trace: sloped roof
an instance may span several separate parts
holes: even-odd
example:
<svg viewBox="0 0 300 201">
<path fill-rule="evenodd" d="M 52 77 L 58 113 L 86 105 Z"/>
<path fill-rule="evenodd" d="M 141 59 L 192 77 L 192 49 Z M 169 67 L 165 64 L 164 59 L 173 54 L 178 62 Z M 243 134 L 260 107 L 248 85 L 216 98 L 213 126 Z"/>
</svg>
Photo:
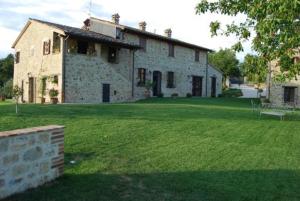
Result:
<svg viewBox="0 0 300 201">
<path fill-rule="evenodd" d="M 131 49 L 139 49 L 140 47 L 139 45 L 133 44 L 128 43 L 121 40 L 116 39 L 112 37 L 108 36 L 98 33 L 95 32 L 82 29 L 64 25 L 54 23 L 31 18 L 28 20 L 33 21 L 35 21 L 49 26 L 62 30 L 65 34 L 76 37 L 86 39 L 92 40 L 92 41 L 104 43 L 126 48 Z M 17 41 L 16 41 L 13 46 L 14 47 Z"/>
<path fill-rule="evenodd" d="M 153 33 L 151 32 L 145 31 L 135 28 L 124 25 L 120 25 L 120 24 L 117 25 L 110 21 L 100 19 L 92 17 L 90 18 L 96 20 L 97 20 L 114 25 L 115 25 L 121 28 L 126 32 L 135 33 L 135 34 L 147 36 L 147 37 L 172 43 L 177 45 L 195 49 L 197 49 L 212 52 L 214 52 L 214 50 L 197 45 L 189 43 L 176 39 Z"/>
</svg>

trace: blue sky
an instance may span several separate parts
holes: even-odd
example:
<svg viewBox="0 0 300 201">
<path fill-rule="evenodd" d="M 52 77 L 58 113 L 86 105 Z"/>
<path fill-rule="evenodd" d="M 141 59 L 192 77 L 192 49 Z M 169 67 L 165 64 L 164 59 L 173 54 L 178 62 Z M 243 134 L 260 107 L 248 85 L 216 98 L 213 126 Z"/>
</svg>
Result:
<svg viewBox="0 0 300 201">
<path fill-rule="evenodd" d="M 81 27 L 83 22 L 88 16 L 89 12 L 94 17 L 110 20 L 110 16 L 115 13 L 119 13 L 121 17 L 121 24 L 137 27 L 140 21 L 147 21 L 147 30 L 161 34 L 163 34 L 164 29 L 169 28 L 173 29 L 173 37 L 179 39 L 216 50 L 223 48 L 231 47 L 237 40 L 233 37 L 210 37 L 209 26 L 210 21 L 214 20 L 218 20 L 225 24 L 233 21 L 238 22 L 244 19 L 244 16 L 231 17 L 212 14 L 205 14 L 200 16 L 195 14 L 195 7 L 200 0 L 191 0 L 187 1 L 173 0 L 105 0 L 42 0 L 44 1 L 36 0 L 0 0 L 0 58 L 4 57 L 9 53 L 14 51 L 10 47 L 29 18 L 35 18 L 77 27 Z M 250 41 L 245 44 L 245 52 L 237 54 L 238 57 L 241 61 L 246 53 L 251 53 Z"/>
</svg>

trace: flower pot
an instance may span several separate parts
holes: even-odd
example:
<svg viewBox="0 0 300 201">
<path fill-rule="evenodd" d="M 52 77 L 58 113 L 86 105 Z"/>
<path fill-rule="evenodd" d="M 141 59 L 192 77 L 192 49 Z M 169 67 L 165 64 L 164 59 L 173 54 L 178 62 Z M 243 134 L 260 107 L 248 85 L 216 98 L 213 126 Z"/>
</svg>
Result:
<svg viewBox="0 0 300 201">
<path fill-rule="evenodd" d="M 58 98 L 51 98 L 51 103 L 53 104 L 57 104 L 58 102 Z"/>
<path fill-rule="evenodd" d="M 41 98 L 41 104 L 44 104 L 45 102 L 45 98 Z"/>
</svg>

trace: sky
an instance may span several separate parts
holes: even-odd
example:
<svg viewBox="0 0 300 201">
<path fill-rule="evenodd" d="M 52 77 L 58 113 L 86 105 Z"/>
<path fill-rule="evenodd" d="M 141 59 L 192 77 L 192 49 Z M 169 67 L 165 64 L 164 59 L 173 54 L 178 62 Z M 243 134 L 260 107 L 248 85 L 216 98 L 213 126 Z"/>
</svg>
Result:
<svg viewBox="0 0 300 201">
<path fill-rule="evenodd" d="M 112 14 L 117 13 L 121 16 L 120 20 L 120 24 L 137 27 L 139 22 L 146 21 L 147 25 L 147 31 L 154 32 L 158 34 L 163 34 L 165 29 L 171 28 L 173 33 L 171 37 L 212 49 L 217 51 L 221 48 L 229 48 L 238 41 L 235 37 L 225 37 L 219 36 L 215 37 L 211 37 L 209 25 L 211 21 L 219 20 L 222 24 L 227 24 L 233 21 L 238 22 L 242 21 L 246 17 L 241 15 L 234 17 L 225 16 L 208 13 L 200 15 L 196 15 L 195 8 L 197 4 L 200 0 L 105 0 L 8 0 L 0 0 L 0 58 L 4 57 L 9 53 L 13 53 L 12 44 L 29 18 L 35 18 L 48 21 L 71 26 L 81 27 L 85 19 L 89 17 L 89 13 L 93 17 L 110 20 Z M 251 50 L 251 42 L 249 41 L 244 44 L 244 52 L 237 54 L 238 59 L 242 61 L 246 53 L 253 53 Z"/>
</svg>

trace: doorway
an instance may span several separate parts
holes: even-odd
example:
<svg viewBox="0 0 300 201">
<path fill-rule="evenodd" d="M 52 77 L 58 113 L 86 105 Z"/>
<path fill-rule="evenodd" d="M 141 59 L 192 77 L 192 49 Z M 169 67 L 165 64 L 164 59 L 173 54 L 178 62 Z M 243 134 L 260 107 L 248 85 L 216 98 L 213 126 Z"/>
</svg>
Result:
<svg viewBox="0 0 300 201">
<path fill-rule="evenodd" d="M 28 101 L 29 103 L 33 103 L 34 101 L 34 78 L 32 77 L 30 77 L 29 80 L 28 96 Z"/>
<path fill-rule="evenodd" d="M 161 85 L 162 73 L 159 71 L 154 71 L 153 74 L 153 96 L 159 96 L 157 95 L 161 94 Z"/>
<path fill-rule="evenodd" d="M 216 77 L 211 77 L 211 97 L 216 97 Z"/>
<path fill-rule="evenodd" d="M 202 77 L 198 76 L 193 76 L 192 83 L 192 95 L 195 96 L 202 96 Z"/>
<path fill-rule="evenodd" d="M 102 102 L 106 103 L 110 102 L 110 84 L 103 84 L 102 87 Z"/>
</svg>

